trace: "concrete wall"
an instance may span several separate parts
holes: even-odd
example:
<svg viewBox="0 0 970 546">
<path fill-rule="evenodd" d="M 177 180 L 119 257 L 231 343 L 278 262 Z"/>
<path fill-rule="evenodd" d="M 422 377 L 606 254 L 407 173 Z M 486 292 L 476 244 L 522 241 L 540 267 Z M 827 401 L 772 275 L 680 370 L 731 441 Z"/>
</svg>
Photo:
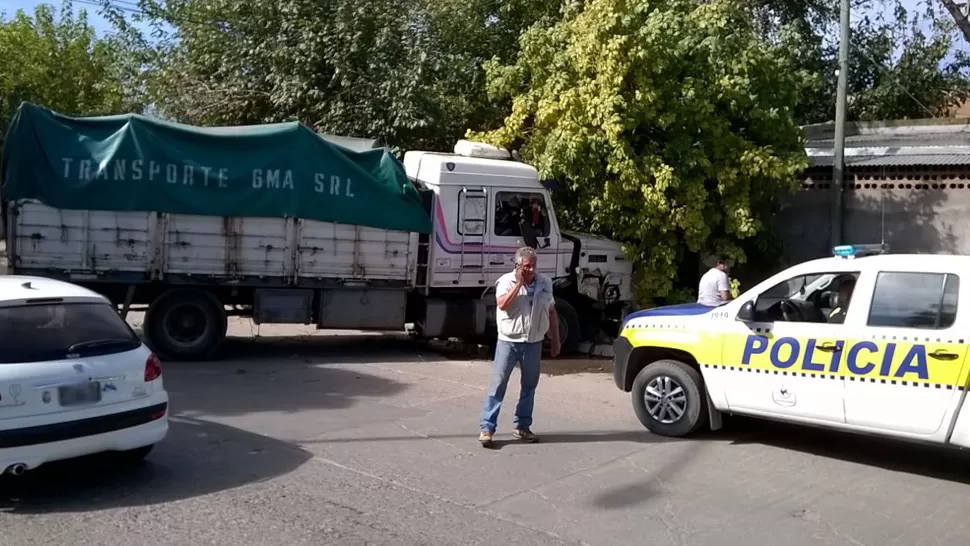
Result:
<svg viewBox="0 0 970 546">
<path fill-rule="evenodd" d="M 947 253 L 970 254 L 970 168 L 893 167 L 867 169 L 849 173 L 843 195 L 843 244 L 879 243 L 884 237 L 892 252 L 931 254 Z M 810 172 L 804 188 L 786 199 L 781 213 L 773 220 L 785 244 L 784 261 L 788 264 L 830 255 L 831 209 L 833 194 L 830 168 Z"/>
</svg>

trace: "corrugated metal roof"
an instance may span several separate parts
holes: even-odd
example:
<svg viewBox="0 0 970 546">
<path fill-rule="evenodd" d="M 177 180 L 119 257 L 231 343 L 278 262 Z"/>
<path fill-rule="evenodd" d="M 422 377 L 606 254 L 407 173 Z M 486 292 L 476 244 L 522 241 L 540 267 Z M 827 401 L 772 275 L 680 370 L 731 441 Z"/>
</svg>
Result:
<svg viewBox="0 0 970 546">
<path fill-rule="evenodd" d="M 959 132 L 957 133 L 931 133 L 896 135 L 874 134 L 847 136 L 844 143 L 847 148 L 856 147 L 877 147 L 938 146 L 942 147 L 951 146 L 963 146 L 970 145 L 970 132 Z M 834 145 L 834 138 L 823 138 L 813 139 L 809 138 L 806 142 L 806 147 L 815 148 L 832 149 Z"/>
<path fill-rule="evenodd" d="M 867 143 L 905 140 L 924 146 L 927 141 L 940 141 L 957 142 L 966 141 L 970 132 L 970 119 L 934 118 L 932 119 L 861 122 L 850 122 L 845 125 L 846 142 L 857 141 Z M 831 147 L 831 141 L 835 135 L 835 122 L 825 123 L 803 126 L 806 137 L 810 142 L 820 142 L 829 141 L 828 146 Z"/>
<path fill-rule="evenodd" d="M 927 155 L 947 155 L 968 153 L 965 149 L 949 149 L 970 147 L 970 120 L 964 119 L 934 118 L 933 119 L 866 122 L 847 123 L 845 127 L 845 147 L 848 155 L 852 149 L 861 149 L 856 154 L 869 157 Z M 829 122 L 804 127 L 807 148 L 811 150 L 832 150 L 834 146 L 835 123 Z M 906 160 L 888 160 L 890 165 L 922 164 L 911 158 Z M 949 161 L 959 161 L 955 164 L 965 164 L 963 159 L 933 159 L 931 164 L 938 165 L 945 164 Z"/>
<path fill-rule="evenodd" d="M 845 161 L 847 166 L 860 167 L 960 166 L 970 165 L 970 120 L 933 119 L 929 120 L 912 120 L 848 123 L 845 128 Z M 803 127 L 806 135 L 806 151 L 813 166 L 828 167 L 833 165 L 833 156 L 835 123 L 826 123 Z"/>
<path fill-rule="evenodd" d="M 855 167 L 909 166 L 959 166 L 970 165 L 970 155 L 966 154 L 908 154 L 904 155 L 891 155 L 869 156 L 858 155 L 845 157 L 845 165 Z M 831 166 L 835 163 L 833 156 L 813 156 L 808 158 L 813 166 Z"/>
</svg>

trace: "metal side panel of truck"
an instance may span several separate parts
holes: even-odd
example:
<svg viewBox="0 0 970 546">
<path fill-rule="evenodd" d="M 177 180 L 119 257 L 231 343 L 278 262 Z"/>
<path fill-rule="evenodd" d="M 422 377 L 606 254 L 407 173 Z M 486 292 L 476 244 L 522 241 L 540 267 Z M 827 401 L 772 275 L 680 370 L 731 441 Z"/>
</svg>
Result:
<svg viewBox="0 0 970 546">
<path fill-rule="evenodd" d="M 19 202 L 13 231 L 15 252 L 11 266 L 15 271 L 42 274 L 46 272 L 66 272 L 73 279 L 112 276 L 160 280 L 170 277 L 281 279 L 290 284 L 295 280 L 358 279 L 362 281 L 395 281 L 412 287 L 417 255 L 418 235 L 414 233 L 290 218 L 225 217 L 133 212 L 55 209 L 34 201 Z"/>
</svg>

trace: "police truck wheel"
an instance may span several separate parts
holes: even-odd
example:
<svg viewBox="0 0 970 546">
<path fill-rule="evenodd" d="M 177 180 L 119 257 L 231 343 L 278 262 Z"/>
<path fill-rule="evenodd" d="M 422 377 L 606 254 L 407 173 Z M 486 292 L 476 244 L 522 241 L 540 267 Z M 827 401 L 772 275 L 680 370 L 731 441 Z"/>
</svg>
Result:
<svg viewBox="0 0 970 546">
<path fill-rule="evenodd" d="M 682 362 L 673 360 L 662 360 L 647 365 L 637 376 L 633 384 L 632 393 L 633 404 L 637 417 L 646 428 L 655 434 L 674 437 L 688 436 L 696 431 L 706 422 L 707 416 L 706 398 L 701 375 L 698 370 Z"/>
<path fill-rule="evenodd" d="M 190 289 L 166 292 L 153 302 L 146 313 L 144 330 L 149 345 L 161 358 L 169 360 L 200 360 L 210 357 L 220 346 L 226 335 L 228 324 L 227 316 L 223 305 L 213 296 L 206 292 Z"/>
</svg>

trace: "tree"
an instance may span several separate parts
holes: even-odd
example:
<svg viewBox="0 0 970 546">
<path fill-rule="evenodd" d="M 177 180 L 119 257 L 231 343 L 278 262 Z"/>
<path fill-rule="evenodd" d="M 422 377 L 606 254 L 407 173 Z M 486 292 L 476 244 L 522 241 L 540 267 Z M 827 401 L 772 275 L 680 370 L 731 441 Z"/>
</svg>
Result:
<svg viewBox="0 0 970 546">
<path fill-rule="evenodd" d="M 505 111 L 512 105 L 502 100 L 491 100 L 486 91 L 485 63 L 492 60 L 504 63 L 513 63 L 519 52 L 519 39 L 522 33 L 536 24 L 551 24 L 560 18 L 561 1 L 538 2 L 531 0 L 423 0 L 423 9 L 428 15 L 429 26 L 428 31 L 434 38 L 435 48 L 447 68 L 439 77 L 442 108 L 449 122 L 446 132 L 449 143 L 461 136 L 468 128 L 481 129 L 494 126 L 502 121 Z"/>
<path fill-rule="evenodd" d="M 852 2 L 852 21 L 847 116 L 850 121 L 921 118 L 945 115 L 948 110 L 965 100 L 970 92 L 967 56 L 955 49 L 953 22 L 937 17 L 932 3 L 927 3 L 922 12 L 908 12 L 899 0 L 857 0 Z M 835 0 L 757 0 L 755 11 L 760 33 L 768 40 L 779 45 L 787 60 L 788 70 L 797 76 L 798 94 L 795 117 L 804 124 L 834 120 L 836 96 L 839 2 Z M 892 8 L 892 16 L 887 19 L 866 14 L 883 11 L 887 7 Z"/>
<path fill-rule="evenodd" d="M 970 20 L 968 20 L 968 15 L 964 10 L 966 3 L 953 0 L 940 0 L 944 7 L 950 14 L 953 20 L 965 41 L 970 42 Z"/>
<path fill-rule="evenodd" d="M 107 114 L 140 109 L 140 102 L 126 88 L 122 75 L 125 70 L 124 56 L 120 54 L 114 41 L 97 38 L 94 28 L 88 23 L 86 12 L 82 10 L 74 17 L 71 2 L 67 1 L 62 4 L 59 17 L 51 5 L 39 4 L 31 17 L 20 9 L 11 19 L 0 20 L 0 124 L 3 134 L 12 115 L 21 102 L 28 101 L 68 114 L 83 115 Z"/>
<path fill-rule="evenodd" d="M 370 137 L 396 148 L 449 149 L 468 127 L 482 127 L 502 120 L 502 107 L 487 100 L 482 63 L 494 56 L 507 61 L 518 52 L 518 34 L 538 19 L 558 14 L 558 6 L 521 0 L 342 0 L 327 2 L 300 0 L 237 2 L 226 0 L 140 0 L 138 9 L 127 13 L 107 0 L 101 2 L 133 51 L 147 48 L 145 87 L 160 115 L 199 126 L 262 123 L 298 119 L 322 132 Z M 129 20 L 156 25 L 155 40 L 148 40 L 132 30 Z M 159 23 L 174 29 L 169 35 Z"/>
<path fill-rule="evenodd" d="M 763 230 L 763 213 L 781 187 L 793 188 L 806 164 L 801 132 L 794 118 L 796 80 L 786 69 L 785 57 L 759 35 L 751 12 L 741 0 L 589 0 L 583 5 L 573 4 L 559 22 L 536 26 L 522 34 L 520 54 L 514 64 L 488 63 L 489 90 L 496 99 L 509 98 L 514 106 L 501 127 L 485 133 L 469 135 L 503 146 L 517 147 L 544 177 L 558 179 L 565 189 L 557 198 L 562 224 L 622 240 L 639 271 L 637 287 L 641 302 L 671 295 L 679 268 L 688 254 L 718 250 L 744 261 L 743 243 Z"/>
<path fill-rule="evenodd" d="M 947 115 L 948 111 L 970 97 L 970 64 L 965 54 L 954 49 L 954 25 L 952 21 L 936 17 L 931 4 L 927 6 L 925 13 L 911 13 L 895 0 L 895 14 L 889 21 L 863 19 L 856 26 L 849 72 L 849 105 L 848 112 L 850 120 L 886 120 L 937 117 Z M 923 27 L 928 22 L 928 33 Z"/>
<path fill-rule="evenodd" d="M 427 91 L 433 87 L 434 59 L 430 58 L 427 41 L 421 32 L 412 32 L 412 27 L 421 26 L 420 17 L 402 0 L 347 0 L 325 3 L 304 0 L 237 2 L 226 0 L 181 0 L 146 6 L 146 11 L 175 27 L 174 39 L 164 42 L 149 80 L 149 90 L 162 115 L 198 125 L 265 123 L 297 118 L 321 131 L 378 138 L 392 144 L 409 139 L 422 140 L 431 130 L 434 105 L 427 100 Z"/>
</svg>

